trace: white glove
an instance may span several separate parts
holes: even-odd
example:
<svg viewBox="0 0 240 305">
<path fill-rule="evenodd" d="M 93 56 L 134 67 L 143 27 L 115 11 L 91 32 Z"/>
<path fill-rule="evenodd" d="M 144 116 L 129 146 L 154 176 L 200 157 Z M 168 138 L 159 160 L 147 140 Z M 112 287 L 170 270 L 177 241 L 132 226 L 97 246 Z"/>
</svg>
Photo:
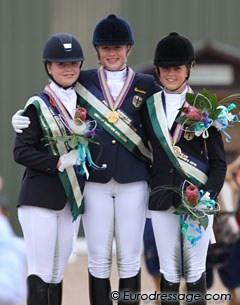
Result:
<svg viewBox="0 0 240 305">
<path fill-rule="evenodd" d="M 74 150 L 72 150 L 66 154 L 62 155 L 59 160 L 60 160 L 61 164 L 58 170 L 62 172 L 66 169 L 75 165 L 76 164 L 80 165 L 79 155 L 79 151 L 76 149 Z"/>
<path fill-rule="evenodd" d="M 25 116 L 22 116 L 22 112 L 23 114 L 24 110 L 20 109 L 13 115 L 12 120 L 11 122 L 14 129 L 16 133 L 22 133 L 23 131 L 22 129 L 28 128 L 30 124 L 31 123 L 29 118 Z"/>
</svg>

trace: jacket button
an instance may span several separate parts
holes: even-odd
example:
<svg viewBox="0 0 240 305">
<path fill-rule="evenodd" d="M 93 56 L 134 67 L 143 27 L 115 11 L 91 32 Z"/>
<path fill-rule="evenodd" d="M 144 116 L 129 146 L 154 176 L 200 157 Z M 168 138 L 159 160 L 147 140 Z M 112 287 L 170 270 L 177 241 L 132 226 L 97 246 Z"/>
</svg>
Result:
<svg viewBox="0 0 240 305">
<path fill-rule="evenodd" d="M 112 144 L 116 144 L 116 140 L 112 140 Z"/>
<path fill-rule="evenodd" d="M 172 174 L 173 172 L 174 174 L 174 169 L 172 167 L 169 172 Z"/>
</svg>

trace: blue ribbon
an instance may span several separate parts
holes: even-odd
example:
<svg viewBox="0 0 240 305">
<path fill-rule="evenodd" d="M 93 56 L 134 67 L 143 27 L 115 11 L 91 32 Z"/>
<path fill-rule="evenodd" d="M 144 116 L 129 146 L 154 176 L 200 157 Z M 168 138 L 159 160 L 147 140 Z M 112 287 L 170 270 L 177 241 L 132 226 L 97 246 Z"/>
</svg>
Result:
<svg viewBox="0 0 240 305">
<path fill-rule="evenodd" d="M 77 163 L 79 163 L 76 161 L 76 166 L 80 169 L 76 172 L 78 172 L 78 174 L 83 175 L 86 173 L 84 166 L 86 163 L 87 161 L 88 165 L 97 170 L 101 170 L 106 168 L 106 165 L 102 165 L 101 167 L 95 164 L 92 159 L 90 151 L 88 147 L 88 146 L 83 145 L 79 143 L 78 145 L 79 157 L 80 163 L 80 167 Z"/>
<path fill-rule="evenodd" d="M 179 215 L 179 218 L 181 226 L 181 232 L 190 243 L 193 246 L 195 246 L 198 240 L 199 241 L 202 237 L 202 230 L 194 224 L 190 223 L 190 225 L 187 224 L 185 220 L 182 218 L 189 218 L 189 215 L 187 214 L 183 214 L 185 215 Z M 192 229 L 193 227 L 194 231 L 199 235 L 195 236 L 191 235 L 188 234 L 189 227 L 189 225 Z"/>
</svg>

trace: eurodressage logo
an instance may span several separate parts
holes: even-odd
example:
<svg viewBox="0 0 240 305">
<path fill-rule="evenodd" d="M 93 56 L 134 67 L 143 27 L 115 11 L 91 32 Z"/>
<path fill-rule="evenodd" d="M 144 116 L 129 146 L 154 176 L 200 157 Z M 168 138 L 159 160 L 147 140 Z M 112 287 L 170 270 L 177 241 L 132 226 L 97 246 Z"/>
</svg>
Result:
<svg viewBox="0 0 240 305">
<path fill-rule="evenodd" d="M 216 301 L 230 301 L 231 299 L 231 295 L 230 293 L 226 294 L 227 293 L 219 294 L 208 294 L 202 295 L 199 293 L 192 293 L 186 294 L 182 293 L 176 294 L 178 293 L 160 293 L 156 291 L 152 293 L 144 293 L 134 292 L 127 290 L 125 290 L 120 292 L 118 291 L 111 291 L 110 296 L 111 300 L 116 301 L 122 300 L 123 301 L 128 301 L 129 303 L 133 301 L 142 301 L 147 302 L 144 304 L 152 304 L 152 301 L 167 301 L 165 302 L 174 301 L 187 301 L 188 304 L 195 303 L 199 300 L 199 303 L 204 300 L 211 302 Z"/>
</svg>

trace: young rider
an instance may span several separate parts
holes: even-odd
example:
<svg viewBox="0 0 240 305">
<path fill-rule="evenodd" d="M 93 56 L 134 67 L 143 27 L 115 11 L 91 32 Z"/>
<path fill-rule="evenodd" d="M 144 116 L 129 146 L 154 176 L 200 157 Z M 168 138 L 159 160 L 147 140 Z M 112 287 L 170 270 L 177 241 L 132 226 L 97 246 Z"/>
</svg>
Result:
<svg viewBox="0 0 240 305">
<path fill-rule="evenodd" d="M 193 247 L 189 242 L 187 235 L 181 234 L 181 225 L 179 221 L 179 215 L 175 214 L 176 209 L 181 203 L 181 197 L 172 189 L 183 186 L 184 181 L 188 180 L 192 183 L 200 181 L 204 192 L 208 191 L 216 196 L 222 187 L 225 178 L 226 166 L 224 148 L 220 132 L 213 126 L 208 129 L 209 136 L 205 139 L 201 136 L 197 137 L 192 133 L 188 133 L 175 120 L 181 113 L 180 108 L 184 105 L 187 92 L 192 92 L 188 82 L 191 70 L 195 61 L 194 49 L 191 42 L 185 37 L 173 32 L 159 41 L 155 51 L 154 62 L 163 91 L 155 94 L 146 101 L 147 109 L 145 117 L 145 124 L 153 153 L 153 163 L 151 171 L 151 184 L 152 192 L 150 197 L 149 208 L 151 212 L 152 223 L 160 262 L 161 284 L 161 294 L 169 293 L 169 300 L 161 300 L 161 304 L 180 304 L 178 297 L 179 283 L 182 276 L 186 279 L 188 293 L 196 292 L 201 294 L 201 300 L 196 300 L 187 304 L 206 304 L 204 297 L 206 293 L 205 264 L 208 247 L 212 234 L 213 215 L 208 215 L 208 227 L 201 230 L 201 237 Z M 198 228 L 189 224 L 190 230 L 199 232 Z M 203 173 L 204 167 L 208 169 Z"/>
<path fill-rule="evenodd" d="M 24 117 L 31 121 L 30 126 L 17 134 L 14 149 L 14 155 L 15 161 L 26 167 L 17 203 L 19 219 L 23 233 L 26 246 L 28 269 L 27 283 L 28 287 L 27 305 L 60 305 L 62 298 L 62 281 L 66 264 L 72 251 L 74 238 L 78 230 L 79 220 L 78 216 L 82 209 L 81 204 L 82 192 L 85 178 L 78 174 L 74 166 L 78 158 L 78 150 L 72 150 L 62 142 L 55 145 L 46 146 L 42 139 L 50 135 L 59 136 L 68 134 L 67 126 L 63 124 L 62 119 L 68 120 L 73 119 L 78 101 L 74 86 L 79 76 L 81 65 L 84 60 L 81 45 L 73 35 L 66 33 L 60 33 L 52 36 L 48 39 L 43 49 L 43 58 L 46 71 L 51 81 L 40 94 L 32 96 L 27 102 L 24 112 Z M 73 223 L 73 218 L 77 220 Z"/>
</svg>

